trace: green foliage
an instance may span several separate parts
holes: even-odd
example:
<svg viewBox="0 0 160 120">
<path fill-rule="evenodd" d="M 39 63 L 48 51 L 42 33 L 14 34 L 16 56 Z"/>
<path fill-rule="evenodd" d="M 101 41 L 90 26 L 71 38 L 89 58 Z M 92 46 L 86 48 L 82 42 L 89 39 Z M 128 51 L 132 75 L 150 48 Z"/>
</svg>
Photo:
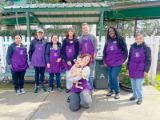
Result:
<svg viewBox="0 0 160 120">
<path fill-rule="evenodd" d="M 126 86 L 130 88 L 131 88 L 131 81 L 129 77 L 127 69 L 127 65 L 125 64 L 123 64 L 122 67 L 122 69 L 120 73 L 120 82 Z M 149 84 L 149 80 L 147 76 L 144 81 L 144 85 L 148 85 Z M 159 81 L 160 83 L 160 78 Z"/>
<path fill-rule="evenodd" d="M 59 3 L 61 1 L 59 0 L 38 0 L 38 3 Z"/>
<path fill-rule="evenodd" d="M 122 69 L 120 73 L 120 82 L 124 85 L 130 88 L 131 88 L 131 83 L 130 79 L 128 75 L 128 72 L 126 68 L 126 64 L 124 64 L 123 66 L 122 64 Z"/>
<path fill-rule="evenodd" d="M 43 30 L 45 31 L 45 35 L 47 36 L 51 36 L 53 34 L 64 37 L 65 35 L 66 37 L 66 33 L 68 29 L 69 28 L 63 28 L 63 29 L 58 27 L 58 26 L 54 28 L 50 28 Z M 15 36 L 18 32 L 18 34 L 27 36 L 27 30 L 19 30 L 10 29 L 6 30 L 0 31 L 0 36 Z M 75 26 L 73 26 L 75 29 L 77 36 L 81 35 L 81 27 Z M 30 32 L 31 36 L 35 36 L 36 30 L 30 30 Z"/>
<path fill-rule="evenodd" d="M 157 74 L 156 77 L 156 86 L 155 86 L 157 90 L 159 90 L 160 92 L 160 74 Z"/>
<path fill-rule="evenodd" d="M 27 35 L 27 31 L 25 30 L 2 30 L 4 31 L 0 31 L 0 36 L 14 36 L 18 34 L 23 35 L 27 36 L 25 35 Z M 30 32 L 32 36 L 34 36 L 36 31 L 35 30 L 31 30 Z"/>
</svg>

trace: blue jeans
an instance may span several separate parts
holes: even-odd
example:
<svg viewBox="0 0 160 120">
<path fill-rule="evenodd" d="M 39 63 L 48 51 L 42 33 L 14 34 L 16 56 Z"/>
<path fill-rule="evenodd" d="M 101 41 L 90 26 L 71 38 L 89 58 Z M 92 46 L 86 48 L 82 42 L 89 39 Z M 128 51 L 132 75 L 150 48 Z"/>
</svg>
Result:
<svg viewBox="0 0 160 120">
<path fill-rule="evenodd" d="M 139 100 L 143 100 L 143 89 L 142 89 L 144 81 L 144 78 L 131 78 L 131 81 L 133 93 L 133 97 L 139 98 L 137 99 Z"/>
<path fill-rule="evenodd" d="M 61 88 L 61 78 L 60 73 L 55 73 L 49 73 L 49 87 L 53 89 L 54 88 L 53 84 L 54 86 L 54 74 L 56 75 L 56 78 L 57 88 Z"/>
<path fill-rule="evenodd" d="M 110 91 L 115 91 L 115 93 L 119 93 L 120 92 L 119 81 L 119 74 L 121 70 L 122 66 L 121 64 L 120 66 L 110 67 L 108 67 L 109 82 Z"/>
<path fill-rule="evenodd" d="M 96 61 L 94 61 L 94 62 L 90 67 L 90 72 L 89 81 L 92 91 L 94 89 L 94 85 L 95 73 Z"/>
</svg>

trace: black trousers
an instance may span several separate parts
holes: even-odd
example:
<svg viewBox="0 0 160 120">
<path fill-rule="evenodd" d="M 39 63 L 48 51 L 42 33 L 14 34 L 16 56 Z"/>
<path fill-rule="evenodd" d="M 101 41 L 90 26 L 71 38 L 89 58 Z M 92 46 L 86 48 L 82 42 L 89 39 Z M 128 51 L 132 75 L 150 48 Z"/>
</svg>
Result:
<svg viewBox="0 0 160 120">
<path fill-rule="evenodd" d="M 34 67 L 35 71 L 35 82 L 36 86 L 39 86 L 40 81 L 41 83 L 42 87 L 44 85 L 44 81 L 45 75 L 44 77 L 45 71 L 45 67 Z"/>
<path fill-rule="evenodd" d="M 24 86 L 24 80 L 25 72 L 27 71 L 17 71 L 19 72 L 15 71 L 12 71 L 12 78 L 15 90 L 22 89 Z"/>
</svg>

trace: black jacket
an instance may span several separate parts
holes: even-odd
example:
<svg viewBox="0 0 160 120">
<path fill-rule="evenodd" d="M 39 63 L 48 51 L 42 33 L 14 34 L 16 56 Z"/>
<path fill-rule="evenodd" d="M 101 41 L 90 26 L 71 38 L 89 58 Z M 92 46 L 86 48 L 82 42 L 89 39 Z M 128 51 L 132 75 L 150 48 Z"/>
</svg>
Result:
<svg viewBox="0 0 160 120">
<path fill-rule="evenodd" d="M 12 56 L 14 52 L 17 45 L 15 42 L 13 43 L 8 47 L 6 59 L 8 65 L 12 64 L 11 63 Z M 28 59 L 28 55 L 26 53 L 26 60 L 27 58 L 26 62 Z M 21 47 L 25 47 L 22 43 L 21 46 Z"/>
<path fill-rule="evenodd" d="M 43 42 L 45 44 L 45 48 L 46 50 L 47 42 L 47 41 L 43 39 L 41 40 L 37 40 L 39 39 L 35 38 L 31 41 L 30 45 L 28 55 L 29 53 L 29 60 L 31 61 L 32 56 L 35 50 L 36 44 L 38 42 Z"/>
<path fill-rule="evenodd" d="M 126 43 L 123 37 L 120 37 L 119 41 L 118 39 L 117 42 L 118 46 L 121 50 L 123 53 L 125 60 L 127 59 L 128 55 L 128 51 Z M 107 51 L 105 51 L 108 44 L 108 41 L 110 40 L 107 40 L 104 47 L 103 52 L 103 59 L 104 61 L 106 57 L 106 53 L 105 52 Z"/>
<path fill-rule="evenodd" d="M 63 58 L 67 63 L 68 59 L 66 55 L 66 47 L 68 43 L 69 45 L 69 42 L 66 37 L 63 41 L 62 46 L 62 52 L 63 50 L 62 54 Z M 79 54 L 79 43 L 77 39 L 73 41 L 74 43 L 75 53 L 73 59 L 77 59 L 77 58 Z M 72 62 L 73 64 L 73 61 Z"/>
<path fill-rule="evenodd" d="M 128 70 L 130 60 L 131 58 L 131 52 L 133 48 L 139 48 L 143 47 L 145 52 L 145 65 L 144 72 L 147 72 L 147 74 L 149 70 L 151 65 L 151 51 L 150 47 L 149 47 L 144 43 L 143 43 L 139 45 L 138 45 L 135 43 L 134 42 L 131 46 L 129 53 L 129 55 L 127 64 L 127 68 Z"/>
<path fill-rule="evenodd" d="M 52 46 L 53 44 L 52 43 L 48 43 L 46 48 L 45 57 L 47 65 L 49 62 L 50 64 L 50 48 L 54 47 Z M 62 56 L 61 43 L 58 43 L 58 46 L 60 50 L 61 58 Z"/>
</svg>

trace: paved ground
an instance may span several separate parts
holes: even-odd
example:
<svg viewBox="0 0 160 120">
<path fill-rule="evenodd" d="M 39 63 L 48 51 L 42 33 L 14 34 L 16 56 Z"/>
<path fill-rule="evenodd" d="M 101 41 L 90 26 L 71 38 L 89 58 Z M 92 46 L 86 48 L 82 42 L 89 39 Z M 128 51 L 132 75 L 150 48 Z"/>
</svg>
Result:
<svg viewBox="0 0 160 120">
<path fill-rule="evenodd" d="M 71 112 L 68 107 L 68 103 L 66 101 L 66 97 L 70 94 L 66 94 L 65 92 L 60 93 L 55 91 L 54 93 L 41 93 L 35 94 L 31 91 L 27 91 L 27 93 L 23 95 L 16 95 L 13 91 L 3 90 L 0 91 L 0 120 L 160 120 L 160 92 L 159 92 L 152 87 L 148 86 L 144 88 L 145 99 L 142 105 L 137 105 L 135 104 L 137 103 L 128 101 L 128 99 L 131 95 L 130 93 L 124 92 L 122 91 L 120 100 L 114 100 L 113 98 L 109 98 L 105 97 L 106 91 L 102 90 L 98 90 L 94 93 L 93 100 L 93 106 L 89 109 L 81 109 L 80 111 L 76 112 Z"/>
</svg>

